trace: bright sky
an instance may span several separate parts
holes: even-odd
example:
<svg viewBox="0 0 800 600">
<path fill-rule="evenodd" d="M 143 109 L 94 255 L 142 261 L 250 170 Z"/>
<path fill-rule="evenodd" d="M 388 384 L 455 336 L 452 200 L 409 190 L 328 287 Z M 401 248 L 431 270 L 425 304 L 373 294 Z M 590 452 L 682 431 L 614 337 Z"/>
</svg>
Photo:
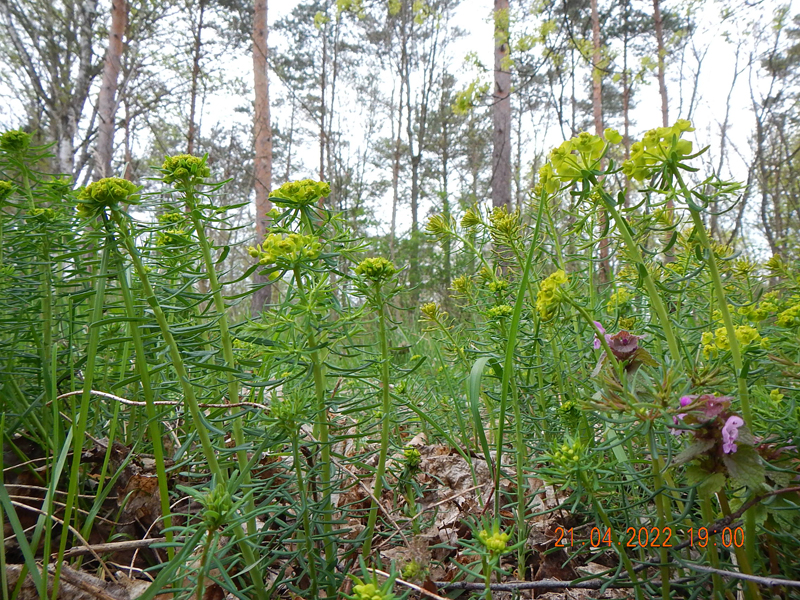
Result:
<svg viewBox="0 0 800 600">
<path fill-rule="evenodd" d="M 697 99 L 692 118 L 698 129 L 695 133 L 696 149 L 711 144 L 710 162 L 717 168 L 721 126 L 724 119 L 727 100 L 736 69 L 736 43 L 741 40 L 738 69 L 739 73 L 731 98 L 728 137 L 730 161 L 723 169 L 722 178 L 746 179 L 746 161 L 750 155 L 748 143 L 754 124 L 749 84 L 750 72 L 747 66 L 754 48 L 752 30 L 731 20 L 724 22 L 719 17 L 722 3 L 707 1 L 699 4 L 698 29 L 694 42 L 700 55 L 704 53 L 697 88 Z M 464 57 L 470 51 L 477 52 L 484 65 L 493 65 L 492 30 L 490 20 L 493 4 L 492 0 L 463 0 L 454 17 L 454 24 L 468 33 L 452 47 L 454 66 L 462 65 Z M 686 116 L 694 82 L 693 74 L 698 70 L 697 60 L 690 49 L 683 55 L 668 56 L 668 89 L 670 121 Z M 640 136 L 645 130 L 661 125 L 661 105 L 654 73 L 646 85 L 639 87 L 637 106 L 632 113 L 634 137 Z M 780 4 L 775 0 L 767 0 L 749 9 L 740 4 L 737 11 L 750 10 L 750 16 L 742 14 L 738 22 L 744 22 L 748 19 L 770 19 Z M 298 0 L 282 0 L 270 3 L 270 22 L 290 14 Z M 547 148 L 561 142 L 561 134 L 557 127 L 550 127 L 544 143 Z M 317 166 L 316 151 L 309 147 L 305 161 L 311 171 Z M 475 72 L 462 68 L 458 74 L 465 84 L 475 76 Z M 664 0 L 661 9 L 675 8 L 678 3 Z M 683 85 L 678 84 L 682 57 L 684 73 Z M 756 90 L 765 84 L 756 77 L 752 80 Z M 360 143 L 364 136 L 352 135 L 353 144 Z M 642 10 L 651 10 L 652 4 L 648 2 L 642 5 Z M 530 158 L 536 149 L 531 147 L 525 153 Z M 275 119 L 286 119 L 278 109 Z M 271 37 L 271 45 L 278 41 Z M 681 103 L 684 107 L 679 115 Z"/>
</svg>

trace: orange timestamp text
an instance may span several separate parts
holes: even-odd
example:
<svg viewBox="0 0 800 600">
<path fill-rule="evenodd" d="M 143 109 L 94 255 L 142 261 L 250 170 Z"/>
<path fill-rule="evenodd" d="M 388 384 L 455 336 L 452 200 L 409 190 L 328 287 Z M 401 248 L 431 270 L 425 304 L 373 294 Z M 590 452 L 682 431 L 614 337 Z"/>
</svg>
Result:
<svg viewBox="0 0 800 600">
<path fill-rule="evenodd" d="M 589 547 L 611 546 L 616 543 L 629 548 L 669 548 L 678 545 L 678 533 L 683 540 L 682 547 L 701 548 L 721 546 L 728 548 L 740 548 L 744 546 L 744 531 L 742 527 L 731 528 L 727 527 L 718 532 L 720 535 L 718 541 L 714 536 L 715 531 L 709 532 L 708 527 L 690 528 L 676 532 L 670 527 L 627 527 L 623 535 L 613 535 L 611 530 L 606 528 L 592 527 L 588 539 L 577 539 L 577 545 L 584 545 L 588 542 Z M 572 547 L 576 545 L 576 540 L 574 528 L 557 527 L 555 531 L 555 547 Z"/>
</svg>

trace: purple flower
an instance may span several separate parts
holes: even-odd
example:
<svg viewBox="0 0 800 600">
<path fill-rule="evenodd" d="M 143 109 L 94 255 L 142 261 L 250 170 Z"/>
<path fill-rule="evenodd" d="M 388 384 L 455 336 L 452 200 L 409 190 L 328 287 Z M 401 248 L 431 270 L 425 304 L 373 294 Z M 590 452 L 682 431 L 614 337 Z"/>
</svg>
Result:
<svg viewBox="0 0 800 600">
<path fill-rule="evenodd" d="M 707 421 L 714 419 L 730 406 L 732 399 L 733 398 L 724 396 L 718 397 L 712 394 L 705 394 L 699 397 L 699 399 L 704 401 L 705 405 L 702 409 Z"/>
<path fill-rule="evenodd" d="M 696 396 L 692 396 L 686 395 L 681 397 L 679 401 L 682 408 L 687 406 L 693 402 L 695 400 Z"/>
<path fill-rule="evenodd" d="M 676 426 L 687 416 L 687 413 L 679 413 L 678 415 L 673 415 L 673 421 Z M 676 436 L 681 435 L 683 431 L 679 429 L 672 428 L 671 433 Z"/>
<path fill-rule="evenodd" d="M 612 352 L 617 359 L 621 361 L 627 360 L 633 357 L 639 348 L 638 344 L 640 337 L 623 330 L 612 336 L 606 335 L 606 340 Z"/>
<path fill-rule="evenodd" d="M 728 418 L 722 429 L 723 451 L 726 455 L 737 451 L 737 446 L 735 442 L 739 434 L 739 429 L 744 423 L 743 419 L 739 416 L 733 415 Z"/>
<path fill-rule="evenodd" d="M 600 339 L 598 338 L 596 334 L 594 339 L 593 344 L 594 349 L 600 349 L 601 345 L 602 345 Z M 605 330 L 603 326 L 598 322 L 594 320 L 594 324 L 600 332 L 600 333 L 605 334 Z"/>
</svg>

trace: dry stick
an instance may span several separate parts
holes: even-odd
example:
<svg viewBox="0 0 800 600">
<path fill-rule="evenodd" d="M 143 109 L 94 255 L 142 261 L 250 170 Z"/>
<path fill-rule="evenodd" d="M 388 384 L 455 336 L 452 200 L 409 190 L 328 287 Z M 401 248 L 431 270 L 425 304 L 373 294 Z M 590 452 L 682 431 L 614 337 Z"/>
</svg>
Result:
<svg viewBox="0 0 800 600">
<path fill-rule="evenodd" d="M 772 587 L 775 586 L 783 586 L 800 587 L 800 581 L 758 576 L 737 572 L 732 572 L 705 566 L 688 563 L 684 563 L 680 561 L 683 566 L 688 569 L 715 574 L 726 577 L 749 581 Z"/>
<path fill-rule="evenodd" d="M 29 500 L 40 502 L 44 499 L 38 497 L 13 494 L 9 494 L 9 498 L 11 499 L 20 501 Z M 95 517 L 97 520 L 113 526 L 119 526 L 120 523 L 98 516 Z M 66 505 L 63 502 L 53 501 L 53 505 L 62 508 Z M 91 512 L 84 509 L 76 509 L 80 514 L 89 515 Z M 6 488 L 17 487 L 28 487 L 26 486 L 22 486 L 18 484 L 5 485 Z M 15 536 L 11 535 L 6 537 L 5 539 L 11 539 Z M 44 489 L 39 486 L 30 486 L 35 488 Z M 96 497 L 91 496 L 90 499 L 94 499 Z M 132 521 L 124 523 L 126 524 L 134 522 Z M 29 526 L 26 531 L 32 529 Z"/>
<path fill-rule="evenodd" d="M 68 565 L 64 564 L 61 566 L 60 577 L 64 582 L 89 594 L 93 597 L 99 600 L 118 600 L 118 596 L 112 595 L 108 593 L 94 582 L 102 583 L 101 580 L 97 579 L 82 572 L 73 570 Z M 55 575 L 55 565 L 49 565 L 47 570 L 49 575 Z"/>
<path fill-rule="evenodd" d="M 44 516 L 49 517 L 54 521 L 58 523 L 63 527 L 65 525 L 64 521 L 55 516 L 44 511 L 12 500 L 11 502 L 12 506 L 23 509 L 32 511 Z M 96 553 L 90 550 L 90 552 L 100 564 L 108 576 L 113 581 L 117 581 L 114 575 L 108 568 L 100 556 Z M 68 529 L 74 534 L 81 543 L 88 548 L 90 548 L 89 544 L 75 528 L 70 525 L 67 525 Z M 50 564 L 47 569 L 53 566 Z"/>
<path fill-rule="evenodd" d="M 226 408 L 247 407 L 258 408 L 264 410 L 269 410 L 269 406 L 252 402 L 240 402 L 236 403 L 225 404 L 207 403 L 197 403 L 200 408 Z M 123 404 L 134 406 L 146 406 L 147 402 L 129 400 L 112 394 L 95 390 L 89 390 L 90 394 L 99 396 L 114 400 Z M 176 401 L 154 401 L 153 405 L 172 406 L 177 406 L 183 404 Z M 57 397 L 57 400 L 83 393 L 82 391 L 64 393 Z"/>
<path fill-rule="evenodd" d="M 152 538 L 95 544 L 83 547 L 76 547 L 69 550 L 64 554 L 64 558 L 89 554 L 121 551 L 148 547 L 154 544 L 168 542 L 167 538 L 163 537 L 161 538 Z M 184 537 L 177 537 L 172 540 L 178 542 L 186 541 Z"/>
<path fill-rule="evenodd" d="M 734 524 L 734 520 L 740 517 L 751 507 L 767 497 L 787 493 L 800 492 L 800 486 L 796 486 L 772 491 L 762 495 L 753 497 L 736 511 L 725 517 L 720 518 L 707 528 L 709 535 L 715 535 L 722 532 L 726 527 L 730 527 Z M 653 566 L 659 566 L 661 562 L 651 561 L 642 563 L 633 569 L 637 572 Z M 673 547 L 673 552 L 691 546 L 691 540 L 687 540 Z"/>
</svg>

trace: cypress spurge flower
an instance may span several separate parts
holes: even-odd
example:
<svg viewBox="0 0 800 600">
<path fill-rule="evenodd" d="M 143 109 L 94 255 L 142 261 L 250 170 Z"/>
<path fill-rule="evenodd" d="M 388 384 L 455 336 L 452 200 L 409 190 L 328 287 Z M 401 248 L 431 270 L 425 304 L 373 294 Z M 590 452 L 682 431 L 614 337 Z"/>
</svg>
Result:
<svg viewBox="0 0 800 600">
<path fill-rule="evenodd" d="M 623 173 L 628 177 L 639 181 L 643 181 L 652 175 L 658 164 L 669 158 L 673 151 L 679 159 L 692 153 L 692 145 L 690 141 L 681 139 L 682 133 L 694 131 L 690 121 L 683 119 L 678 119 L 672 127 L 662 127 L 650 130 L 645 135 L 641 141 L 633 143 L 631 147 L 630 158 L 622 164 Z"/>
<path fill-rule="evenodd" d="M 166 157 L 160 170 L 163 176 L 164 183 L 169 184 L 178 183 L 184 186 L 196 185 L 202 183 L 204 179 L 210 176 L 210 170 L 207 166 L 205 157 L 199 157 L 187 154 L 182 154 L 170 157 Z"/>
<path fill-rule="evenodd" d="M 0 180 L 0 201 L 3 201 L 9 197 L 13 193 L 14 189 L 14 185 L 9 181 L 4 180 Z"/>
<path fill-rule="evenodd" d="M 269 196 L 273 203 L 280 206 L 306 206 L 314 204 L 321 198 L 327 196 L 332 192 L 329 184 L 325 182 L 320 182 L 309 179 L 294 181 L 285 183 L 279 188 L 271 192 Z"/>
<path fill-rule="evenodd" d="M 356 274 L 374 282 L 381 282 L 387 280 L 397 273 L 397 268 L 387 258 L 380 257 L 364 259 L 355 269 Z"/>
<path fill-rule="evenodd" d="M 77 210 L 80 217 L 91 218 L 107 208 L 117 211 L 121 210 L 120 203 L 135 204 L 140 199 L 136 193 L 139 188 L 131 182 L 121 178 L 109 177 L 90 184 L 79 192 Z"/>
<path fill-rule="evenodd" d="M 20 152 L 23 151 L 29 147 L 31 139 L 31 135 L 20 130 L 8 130 L 0 135 L 0 149 L 10 153 Z"/>
<path fill-rule="evenodd" d="M 537 295 L 536 306 L 542 320 L 549 320 L 554 316 L 563 298 L 561 287 L 568 282 L 568 278 L 566 274 L 563 270 L 559 269 L 542 281 L 540 289 Z"/>
</svg>

